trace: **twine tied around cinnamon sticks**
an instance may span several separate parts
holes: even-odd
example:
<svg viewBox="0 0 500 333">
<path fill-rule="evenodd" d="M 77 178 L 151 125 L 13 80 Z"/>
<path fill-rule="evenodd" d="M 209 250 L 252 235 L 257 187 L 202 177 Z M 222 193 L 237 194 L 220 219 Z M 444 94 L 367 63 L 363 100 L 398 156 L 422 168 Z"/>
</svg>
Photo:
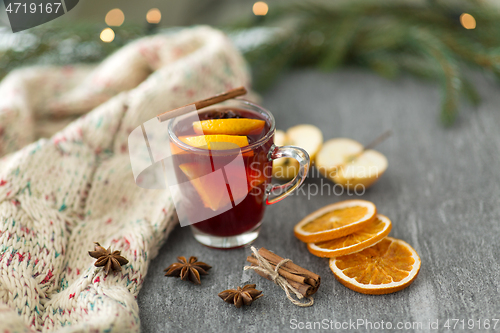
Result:
<svg viewBox="0 0 500 333">
<path fill-rule="evenodd" d="M 288 299 L 294 304 L 301 307 L 306 307 L 314 305 L 314 300 L 311 295 L 317 291 L 320 283 L 320 277 L 317 275 L 295 264 L 289 259 L 285 259 L 263 248 L 258 251 L 253 245 L 251 248 L 253 255 L 247 257 L 247 261 L 251 263 L 251 266 L 245 266 L 243 270 L 254 270 L 260 275 L 271 280 L 285 291 Z M 295 294 L 298 300 L 293 298 L 291 293 Z M 302 302 L 301 299 L 307 299 L 307 302 Z"/>
</svg>

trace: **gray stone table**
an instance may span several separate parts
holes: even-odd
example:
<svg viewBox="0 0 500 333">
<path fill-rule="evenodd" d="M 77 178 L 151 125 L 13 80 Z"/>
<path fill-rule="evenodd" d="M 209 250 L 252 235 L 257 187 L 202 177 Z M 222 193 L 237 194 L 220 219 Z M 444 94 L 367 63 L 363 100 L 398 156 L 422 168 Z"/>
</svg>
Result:
<svg viewBox="0 0 500 333">
<path fill-rule="evenodd" d="M 285 76 L 263 96 L 263 105 L 274 113 L 279 130 L 301 123 L 312 123 L 322 130 L 325 138 L 346 137 L 367 143 L 387 129 L 392 129 L 393 136 L 376 148 L 388 157 L 389 169 L 378 182 L 361 197 L 374 202 L 380 212 L 388 216 L 393 222 L 392 236 L 409 242 L 421 256 L 422 264 L 420 274 L 411 286 L 397 293 L 380 296 L 363 295 L 348 289 L 336 281 L 327 264 L 327 260 L 310 255 L 305 246 L 293 236 L 293 226 L 304 216 L 325 205 L 350 198 L 347 194 L 338 196 L 325 193 L 309 197 L 305 194 L 295 195 L 267 208 L 260 236 L 254 246 L 268 248 L 321 275 L 322 283 L 312 307 L 300 308 L 290 303 L 279 287 L 252 272 L 244 272 L 245 258 L 250 252 L 249 248 L 227 251 L 209 249 L 199 244 L 193 239 L 189 229 L 178 227 L 172 232 L 156 258 L 152 262 L 138 299 L 143 332 L 273 332 L 292 331 L 296 324 L 326 320 L 335 327 L 335 323 L 363 321 L 386 323 L 424 326 L 392 331 L 417 332 L 433 331 L 425 326 L 438 321 L 439 331 L 460 332 L 492 331 L 494 319 L 500 319 L 500 248 L 498 244 L 500 227 L 500 88 L 491 79 L 476 75 L 475 79 L 484 101 L 477 109 L 463 104 L 459 119 L 452 128 L 444 128 L 438 120 L 440 96 L 438 87 L 409 78 L 390 81 L 356 69 L 327 74 L 310 71 L 296 71 Z M 199 286 L 163 276 L 163 269 L 175 261 L 178 255 L 195 255 L 214 267 Z M 223 302 L 217 295 L 219 291 L 252 282 L 266 294 L 249 307 L 238 309 Z M 305 193 L 329 181 L 317 176 L 305 180 Z M 371 331 L 360 325 L 356 330 L 351 327 L 342 331 Z M 486 318 L 491 326 L 489 330 L 483 330 Z M 469 319 L 474 319 L 474 328 L 468 329 Z M 448 318 L 451 329 L 447 331 L 444 326 Z M 500 322 L 495 331 L 500 331 Z"/>
</svg>

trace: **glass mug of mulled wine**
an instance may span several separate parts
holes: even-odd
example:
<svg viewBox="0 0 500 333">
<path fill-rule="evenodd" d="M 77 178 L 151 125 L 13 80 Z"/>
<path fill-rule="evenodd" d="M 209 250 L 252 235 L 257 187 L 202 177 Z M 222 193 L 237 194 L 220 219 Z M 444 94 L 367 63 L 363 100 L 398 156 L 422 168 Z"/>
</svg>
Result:
<svg viewBox="0 0 500 333">
<path fill-rule="evenodd" d="M 181 225 L 190 225 L 195 239 L 204 245 L 215 248 L 235 248 L 250 244 L 258 237 L 266 206 L 280 201 L 300 186 L 306 177 L 310 166 L 310 160 L 306 151 L 298 147 L 288 146 L 280 147 L 274 146 L 275 120 L 271 113 L 258 105 L 242 100 L 232 100 L 177 117 L 169 121 L 168 130 L 171 151 L 170 168 L 173 172 L 168 178 L 169 186 L 176 201 L 176 209 Z M 287 157 L 298 160 L 298 170 L 294 179 L 284 185 L 272 185 L 272 160 Z"/>
</svg>

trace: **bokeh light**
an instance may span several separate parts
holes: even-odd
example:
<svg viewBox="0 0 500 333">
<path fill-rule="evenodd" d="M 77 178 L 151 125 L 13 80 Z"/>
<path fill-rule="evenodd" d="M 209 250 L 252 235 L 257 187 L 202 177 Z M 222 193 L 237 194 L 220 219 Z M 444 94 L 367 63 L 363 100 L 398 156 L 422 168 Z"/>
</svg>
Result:
<svg viewBox="0 0 500 333">
<path fill-rule="evenodd" d="M 109 43 L 113 41 L 115 37 L 115 35 L 114 31 L 110 28 L 106 28 L 104 29 L 103 29 L 100 35 L 100 39 L 104 42 Z"/>
<path fill-rule="evenodd" d="M 259 2 L 254 3 L 253 8 L 253 13 L 257 16 L 265 16 L 268 12 L 268 8 L 269 10 L 267 3 L 261 1 L 257 1 Z"/>
<path fill-rule="evenodd" d="M 160 10 L 156 8 L 152 8 L 147 12 L 146 19 L 148 23 L 153 24 L 158 24 L 161 20 L 161 14 Z"/>
<path fill-rule="evenodd" d="M 475 18 L 471 15 L 467 13 L 463 13 L 460 17 L 460 21 L 462 25 L 465 29 L 475 29 L 476 27 L 476 22 Z"/>
<path fill-rule="evenodd" d="M 117 8 L 110 10 L 106 15 L 105 19 L 105 23 L 109 26 L 121 26 L 123 23 L 125 19 L 124 13 L 118 8 Z"/>
</svg>

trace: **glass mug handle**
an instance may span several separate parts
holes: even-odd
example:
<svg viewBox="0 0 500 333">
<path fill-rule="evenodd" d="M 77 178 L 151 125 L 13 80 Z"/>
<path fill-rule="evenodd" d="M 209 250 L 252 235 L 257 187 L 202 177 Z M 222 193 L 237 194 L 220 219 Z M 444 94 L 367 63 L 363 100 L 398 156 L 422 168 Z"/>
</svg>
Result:
<svg viewBox="0 0 500 333">
<path fill-rule="evenodd" d="M 292 158 L 298 161 L 299 165 L 299 169 L 297 174 L 294 179 L 282 185 L 270 185 L 266 191 L 266 203 L 270 205 L 280 201 L 289 195 L 301 185 L 305 179 L 308 173 L 310 165 L 310 158 L 307 152 L 301 148 L 293 146 L 286 146 L 278 147 L 273 144 L 273 145 L 268 153 L 268 160 L 271 161 L 284 157 Z M 278 195 L 271 199 L 269 197 L 274 194 Z"/>
</svg>

